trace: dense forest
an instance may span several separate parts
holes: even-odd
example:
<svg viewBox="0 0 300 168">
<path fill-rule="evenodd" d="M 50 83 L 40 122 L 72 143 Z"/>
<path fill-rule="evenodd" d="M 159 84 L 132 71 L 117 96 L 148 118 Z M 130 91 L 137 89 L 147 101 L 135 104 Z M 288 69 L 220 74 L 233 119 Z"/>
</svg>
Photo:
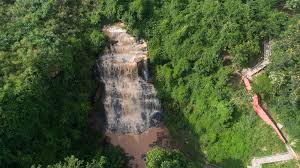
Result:
<svg viewBox="0 0 300 168">
<path fill-rule="evenodd" d="M 46 1 L 36 0 L 1 0 L 0 6 L 0 167 L 34 167 L 65 168 L 125 168 L 128 164 L 128 160 L 122 150 L 105 143 L 101 132 L 91 131 L 88 120 L 95 107 L 93 99 L 98 84 L 94 78 L 93 66 L 97 57 L 109 42 L 100 31 L 102 26 L 123 20 L 130 32 L 138 38 L 144 38 L 148 43 L 151 68 L 154 78 L 154 83 L 164 110 L 164 123 L 171 132 L 173 145 L 180 150 L 156 149 L 148 153 L 146 164 L 148 168 L 170 168 L 199 167 L 208 162 L 224 167 L 245 167 L 253 156 L 282 151 L 284 147 L 270 127 L 265 124 L 256 116 L 251 107 L 250 98 L 241 84 L 237 73 L 243 68 L 255 65 L 262 53 L 262 41 L 270 38 L 272 46 L 271 63 L 263 74 L 254 79 L 254 89 L 264 99 L 271 114 L 284 125 L 284 131 L 288 133 L 290 141 L 294 142 L 295 149 L 300 151 L 300 80 L 299 14 L 300 1 L 296 0 L 50 0 Z"/>
<path fill-rule="evenodd" d="M 92 99 L 96 86 L 93 74 L 92 66 L 97 56 L 106 42 L 99 29 L 99 21 L 92 12 L 98 8 L 89 1 L 66 1 L 52 0 L 50 1 L 31 1 L 1 2 L 0 53 L 0 123 L 0 167 L 29 167 L 33 164 L 49 164 L 57 162 L 70 155 L 75 155 L 84 159 L 89 159 L 96 154 L 105 157 L 109 154 L 110 162 L 115 164 L 120 163 L 117 167 L 124 167 L 126 160 L 119 149 L 108 147 L 98 148 L 97 142 L 101 135 L 90 132 L 88 126 L 88 114 L 93 110 Z"/>
</svg>

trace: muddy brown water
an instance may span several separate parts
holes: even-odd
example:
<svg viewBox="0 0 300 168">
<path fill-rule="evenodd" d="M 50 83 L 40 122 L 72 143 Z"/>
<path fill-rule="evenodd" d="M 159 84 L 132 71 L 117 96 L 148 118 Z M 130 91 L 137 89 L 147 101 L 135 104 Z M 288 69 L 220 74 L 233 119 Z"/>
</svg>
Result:
<svg viewBox="0 0 300 168">
<path fill-rule="evenodd" d="M 131 133 L 125 134 L 119 134 L 119 135 L 112 133 L 106 133 L 107 138 L 110 143 L 116 146 L 120 146 L 125 152 L 129 156 L 133 158 L 130 161 L 131 166 L 134 168 L 145 168 L 145 162 L 144 160 L 145 154 L 153 148 L 159 146 L 167 146 L 169 142 L 168 141 L 169 134 L 167 129 L 164 127 L 155 127 L 147 129 L 144 133 L 139 134 L 135 134 Z"/>
</svg>

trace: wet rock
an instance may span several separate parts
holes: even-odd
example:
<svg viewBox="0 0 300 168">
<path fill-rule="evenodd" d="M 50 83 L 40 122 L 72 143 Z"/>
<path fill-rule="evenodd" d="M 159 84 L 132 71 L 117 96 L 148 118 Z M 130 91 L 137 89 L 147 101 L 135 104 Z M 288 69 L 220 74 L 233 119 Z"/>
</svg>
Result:
<svg viewBox="0 0 300 168">
<path fill-rule="evenodd" d="M 142 78 L 144 80 L 149 83 L 152 83 L 151 75 L 150 75 L 148 67 L 149 61 L 148 59 L 145 59 L 141 60 L 137 62 L 138 72 L 138 76 Z"/>
</svg>

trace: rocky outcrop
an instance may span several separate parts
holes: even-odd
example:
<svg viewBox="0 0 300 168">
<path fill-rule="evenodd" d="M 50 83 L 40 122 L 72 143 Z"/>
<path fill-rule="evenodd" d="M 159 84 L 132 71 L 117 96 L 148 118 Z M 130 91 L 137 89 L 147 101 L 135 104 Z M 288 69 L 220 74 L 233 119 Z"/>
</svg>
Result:
<svg viewBox="0 0 300 168">
<path fill-rule="evenodd" d="M 100 80 L 104 85 L 104 95 L 103 102 L 107 121 L 106 125 L 107 131 L 118 133 L 140 133 L 151 127 L 155 126 L 160 122 L 161 114 L 161 109 L 160 104 L 156 96 L 156 92 L 153 85 L 147 81 L 150 81 L 148 68 L 147 47 L 146 43 L 142 40 L 137 40 L 128 34 L 121 22 L 112 26 L 107 26 L 103 28 L 103 32 L 107 35 L 111 42 L 110 47 L 106 49 L 103 55 L 99 57 L 97 63 Z"/>
</svg>

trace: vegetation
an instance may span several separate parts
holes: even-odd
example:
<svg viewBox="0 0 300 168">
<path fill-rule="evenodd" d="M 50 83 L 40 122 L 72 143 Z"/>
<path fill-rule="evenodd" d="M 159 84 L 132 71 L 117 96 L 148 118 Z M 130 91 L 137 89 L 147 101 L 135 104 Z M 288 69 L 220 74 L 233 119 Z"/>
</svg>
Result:
<svg viewBox="0 0 300 168">
<path fill-rule="evenodd" d="M 268 68 L 266 73 L 256 78 L 254 88 L 263 98 L 267 103 L 270 110 L 286 128 L 285 131 L 289 134 L 289 139 L 299 152 L 300 150 L 300 100 L 300 66 L 300 48 L 299 44 L 300 40 L 300 27 L 299 16 L 295 16 L 295 17 L 291 22 L 288 29 L 283 33 L 279 39 L 275 40 L 272 46 L 271 64 Z"/>
<path fill-rule="evenodd" d="M 300 9 L 300 1 L 298 0 L 287 0 L 285 4 L 285 8 L 292 10 L 299 11 Z"/>
<path fill-rule="evenodd" d="M 95 149 L 99 149 L 96 140 L 100 137 L 91 133 L 88 128 L 88 115 L 93 109 L 91 100 L 97 84 L 93 78 L 92 67 L 96 57 L 107 42 L 99 30 L 100 15 L 96 20 L 98 5 L 97 1 L 83 1 L 79 0 L 65 1 L 56 0 L 44 1 L 18 1 L 0 1 L 0 8 L 0 95 L 0 167 L 29 167 L 33 164 L 52 164 L 70 155 L 75 155 L 84 159 L 92 157 Z"/>
<path fill-rule="evenodd" d="M 88 127 L 88 114 L 93 110 L 92 97 L 97 83 L 93 80 L 92 66 L 96 57 L 106 44 L 106 39 L 99 30 L 102 25 L 122 19 L 134 35 L 145 38 L 148 43 L 154 81 L 165 112 L 164 121 L 188 160 L 180 152 L 156 149 L 147 155 L 147 167 L 186 167 L 188 161 L 191 167 L 201 167 L 205 161 L 227 167 L 244 167 L 252 156 L 258 156 L 280 151 L 285 149 L 274 132 L 256 116 L 249 103 L 251 101 L 235 72 L 256 62 L 261 53 L 261 42 L 265 39 L 274 39 L 272 63 L 265 74 L 256 79 L 254 88 L 270 106 L 271 110 L 278 115 L 293 139 L 299 139 L 300 128 L 299 97 L 299 19 L 297 15 L 293 16 L 294 20 L 289 25 L 287 14 L 276 9 L 280 1 L 274 0 L 74 0 L 24 1 L 20 0 L 12 1 L 0 1 L 0 88 L 0 166 L 5 167 L 28 167 L 32 165 L 53 165 L 48 168 L 64 167 L 126 167 L 127 161 L 123 153 L 117 149 L 100 145 L 96 141 L 101 135 L 91 134 Z M 299 7 L 299 0 L 287 0 L 285 6 L 296 13 Z M 95 155 L 95 149 L 106 151 Z M 66 158 L 64 162 L 58 162 Z"/>
<path fill-rule="evenodd" d="M 188 166 L 188 162 L 184 155 L 178 151 L 169 151 L 165 149 L 156 148 L 147 153 L 146 164 L 147 168 L 187 168 Z"/>
<path fill-rule="evenodd" d="M 244 167 L 253 156 L 268 154 L 284 150 L 283 146 L 271 129 L 262 122 L 255 114 L 250 105 L 251 101 L 244 89 L 239 83 L 239 77 L 233 74 L 253 62 L 261 55 L 261 44 L 264 39 L 271 38 L 277 38 L 281 31 L 285 29 L 287 18 L 286 14 L 275 9 L 278 1 L 262 0 L 252 1 L 230 0 L 226 1 L 212 0 L 189 1 L 158 1 L 152 2 L 152 6 L 140 4 L 138 8 L 135 3 L 131 3 L 124 19 L 130 29 L 138 36 L 144 37 L 148 42 L 150 56 L 155 79 L 155 83 L 165 111 L 165 123 L 176 139 L 180 141 L 184 153 L 195 162 L 193 167 L 200 167 L 202 162 L 199 158 L 204 158 L 210 162 L 226 167 Z M 224 64 L 224 56 L 229 56 L 231 64 Z"/>
<path fill-rule="evenodd" d="M 106 168 L 107 166 L 107 158 L 102 156 L 90 162 L 85 163 L 84 161 L 80 160 L 73 156 L 71 156 L 66 158 L 65 158 L 64 162 L 60 162 L 56 164 L 52 165 L 48 165 L 47 168 Z M 30 168 L 42 168 L 42 166 L 33 166 Z"/>
<path fill-rule="evenodd" d="M 169 151 L 165 149 L 156 148 L 151 151 L 147 153 L 146 164 L 147 168 L 187 168 L 188 166 L 188 162 L 184 155 L 178 151 Z"/>
<path fill-rule="evenodd" d="M 122 148 L 116 148 L 109 146 L 108 148 L 104 148 L 104 150 L 102 150 L 96 151 L 96 153 L 91 160 L 92 161 L 86 162 L 83 160 L 81 160 L 72 155 L 70 157 L 66 157 L 63 162 L 59 162 L 53 165 L 49 165 L 45 167 L 50 168 L 125 168 L 128 166 L 127 159 L 123 157 L 125 156 L 125 155 L 121 149 Z M 40 165 L 36 166 L 34 165 L 30 167 L 33 168 L 42 168 L 44 167 Z"/>
</svg>

